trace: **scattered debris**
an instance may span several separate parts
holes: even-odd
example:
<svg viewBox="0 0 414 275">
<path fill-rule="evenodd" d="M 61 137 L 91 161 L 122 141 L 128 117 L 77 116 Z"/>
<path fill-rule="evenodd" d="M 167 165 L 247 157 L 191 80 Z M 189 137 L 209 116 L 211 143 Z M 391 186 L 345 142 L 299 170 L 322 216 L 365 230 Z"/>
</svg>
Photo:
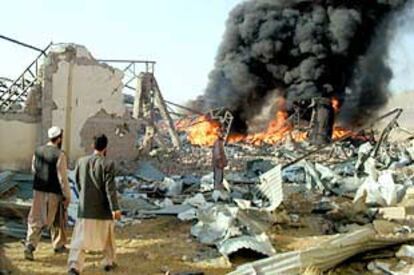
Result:
<svg viewBox="0 0 414 275">
<path fill-rule="evenodd" d="M 257 197 L 265 197 L 269 202 L 269 206 L 263 206 L 264 210 L 268 211 L 272 211 L 276 209 L 280 204 L 283 200 L 282 181 L 281 168 L 280 164 L 274 168 L 259 177 L 261 184 L 258 186 L 259 194 L 256 194 Z"/>
<path fill-rule="evenodd" d="M 368 251 L 392 245 L 414 240 L 414 236 L 412 233 L 404 234 L 395 234 L 385 235 L 379 234 L 373 226 L 367 226 L 363 228 L 350 233 L 333 236 L 327 241 L 323 241 L 314 247 L 301 251 L 296 251 L 278 254 L 262 260 L 240 266 L 235 271 L 230 273 L 231 275 L 252 274 L 301 274 L 307 267 L 312 266 L 317 268 L 323 272 L 337 265 L 343 261 L 357 254 Z"/>
<path fill-rule="evenodd" d="M 175 166 L 177 155 L 172 155 L 171 159 L 158 162 L 147 160 L 139 161 L 133 173 L 123 173 L 115 179 L 124 218 L 116 226 L 123 227 L 143 223 L 145 219 L 154 219 L 160 216 L 177 216 L 177 222 L 192 226 L 188 233 L 189 242 L 195 241 L 213 250 L 207 253 L 201 252 L 194 259 L 189 255 L 182 256 L 182 260 L 208 265 L 229 268 L 231 256 L 244 250 L 253 251 L 267 258 L 241 265 L 232 274 L 298 274 L 310 267 L 321 272 L 331 269 L 354 255 L 414 240 L 412 225 L 414 218 L 414 169 L 413 158 L 414 146 L 412 141 L 396 145 L 384 136 L 379 146 L 374 140 L 359 142 L 344 139 L 318 148 L 305 142 L 294 144 L 285 143 L 256 147 L 252 145 L 228 144 L 227 149 L 234 157 L 225 175 L 224 190 L 214 190 L 214 179 L 209 167 L 210 149 L 182 143 L 183 149 L 188 151 L 179 156 L 182 163 L 188 164 L 187 170 Z M 27 215 L 31 200 L 31 175 L 6 171 L 0 174 L 0 211 L 5 220 L 0 228 L 0 233 L 17 238 L 24 237 L 24 226 L 22 222 Z M 364 267 L 374 272 L 388 272 L 394 274 L 411 270 L 414 248 L 404 244 L 397 253 L 392 253 L 394 264 L 371 254 L 371 262 Z M 315 243 L 302 247 L 279 247 L 278 237 L 285 231 L 310 229 Z M 76 219 L 78 195 L 73 171 L 69 171 L 73 201 L 69 207 L 69 221 L 72 225 Z"/>
<path fill-rule="evenodd" d="M 15 182 L 11 181 L 12 176 L 13 178 L 14 173 L 10 171 L 6 171 L 2 173 L 0 173 L 0 197 L 6 192 L 17 185 L 17 182 Z"/>
<path fill-rule="evenodd" d="M 140 162 L 137 170 L 134 175 L 136 177 L 139 179 L 149 182 L 158 181 L 156 182 L 161 182 L 165 179 L 165 175 L 157 169 L 150 163 L 146 161 L 141 161 L 143 162 Z"/>
<path fill-rule="evenodd" d="M 412 259 L 414 259 L 414 246 L 408 245 L 403 245 L 398 251 L 396 254 L 397 257 L 401 259 L 407 258 Z"/>
<path fill-rule="evenodd" d="M 241 249 L 247 249 L 269 256 L 274 255 L 276 252 L 271 243 L 268 237 L 264 232 L 262 234 L 254 236 L 244 236 L 228 239 L 221 243 L 218 247 L 219 252 L 226 256 L 234 253 Z"/>
</svg>

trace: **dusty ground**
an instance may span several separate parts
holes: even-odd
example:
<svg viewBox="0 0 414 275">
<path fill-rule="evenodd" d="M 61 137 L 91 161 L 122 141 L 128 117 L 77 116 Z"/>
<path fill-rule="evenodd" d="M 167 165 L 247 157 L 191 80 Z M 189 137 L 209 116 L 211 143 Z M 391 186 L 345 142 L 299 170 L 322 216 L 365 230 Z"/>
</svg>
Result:
<svg viewBox="0 0 414 275">
<path fill-rule="evenodd" d="M 164 274 L 168 271 L 173 272 L 196 271 L 203 271 L 207 274 L 223 274 L 228 273 L 229 269 L 202 266 L 197 264 L 193 263 L 191 259 L 196 256 L 197 252 L 203 249 L 202 245 L 191 239 L 189 234 L 191 225 L 180 221 L 175 218 L 164 217 L 151 220 L 146 220 L 139 224 L 120 229 L 117 229 L 117 252 L 119 268 L 112 274 Z M 5 258 L 5 268 L 12 271 L 12 274 L 66 274 L 66 265 L 67 255 L 54 255 L 50 245 L 47 240 L 41 242 L 35 254 L 36 261 L 33 262 L 25 261 L 23 257 L 23 247 L 19 241 L 10 239 L 4 244 Z M 87 256 L 84 274 L 104 274 L 100 262 L 102 257 L 97 254 Z"/>
<path fill-rule="evenodd" d="M 140 224 L 117 229 L 117 251 L 119 267 L 113 274 L 164 274 L 168 271 L 172 272 L 201 271 L 207 274 L 225 274 L 233 269 L 229 268 L 222 268 L 215 266 L 195 263 L 191 260 L 207 250 L 214 250 L 199 243 L 190 236 L 191 223 L 184 223 L 173 217 L 160 217 L 155 219 L 145 220 Z M 43 240 L 35 253 L 36 261 L 32 262 L 23 259 L 23 246 L 17 239 L 8 239 L 3 246 L 6 260 L 3 268 L 12 271 L 12 274 L 65 274 L 67 255 L 54 255 L 48 240 Z M 322 239 L 308 236 L 320 235 L 312 226 L 299 228 L 276 225 L 269 229 L 269 235 L 274 245 L 279 252 L 307 248 Z M 100 262 L 102 258 L 99 254 L 91 254 L 87 256 L 84 274 L 104 274 Z M 247 251 L 243 251 L 231 257 L 234 266 L 262 258 L 260 255 Z"/>
<path fill-rule="evenodd" d="M 211 248 L 199 243 L 190 236 L 191 223 L 179 221 L 176 217 L 159 217 L 155 219 L 142 220 L 140 224 L 133 225 L 122 228 L 117 228 L 117 251 L 119 268 L 113 274 L 165 274 L 169 271 L 173 274 L 177 272 L 201 271 L 207 274 L 225 274 L 233 269 L 213 264 L 208 265 L 193 262 L 193 259 L 211 253 L 216 253 L 215 248 Z M 319 243 L 325 238 L 326 222 L 320 215 L 315 215 L 310 213 L 311 206 L 310 201 L 317 199 L 308 194 L 292 194 L 274 215 L 273 219 L 275 223 L 266 231 L 277 251 L 282 252 L 305 249 Z M 31 262 L 23 260 L 23 247 L 17 239 L 8 239 L 3 245 L 5 255 L 1 255 L 2 251 L 0 249 L 0 265 L 3 260 L 3 264 L 0 269 L 10 270 L 14 274 L 65 274 L 67 255 L 54 255 L 48 240 L 42 241 L 35 254 L 36 262 Z M 365 269 L 367 262 L 362 262 L 356 256 L 328 274 L 368 274 Z M 102 258 L 99 254 L 91 254 L 87 256 L 84 274 L 104 274 L 100 262 Z M 233 268 L 240 264 L 263 258 L 259 255 L 248 251 L 243 251 L 231 257 Z M 291 224 L 288 214 L 296 213 L 300 217 L 298 222 Z"/>
</svg>

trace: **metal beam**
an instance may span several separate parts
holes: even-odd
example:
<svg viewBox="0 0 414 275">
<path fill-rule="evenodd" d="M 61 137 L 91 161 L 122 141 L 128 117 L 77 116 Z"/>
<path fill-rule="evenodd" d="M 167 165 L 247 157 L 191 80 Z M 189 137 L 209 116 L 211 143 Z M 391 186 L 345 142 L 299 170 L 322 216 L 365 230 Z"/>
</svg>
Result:
<svg viewBox="0 0 414 275">
<path fill-rule="evenodd" d="M 304 159 L 305 159 L 314 154 L 319 152 L 324 149 L 336 143 L 344 140 L 351 137 L 355 134 L 359 134 L 362 131 L 368 128 L 372 128 L 374 125 L 382 120 L 395 114 L 396 114 L 398 118 L 400 114 L 401 114 L 402 110 L 401 108 L 397 108 L 375 119 L 368 124 L 359 128 L 359 129 L 355 130 L 332 142 L 321 146 L 317 148 L 286 164 L 282 166 L 282 170 L 297 163 Z"/>
<path fill-rule="evenodd" d="M 156 64 L 156 61 L 140 60 L 136 60 L 118 59 L 98 59 L 99 62 L 114 63 L 134 63 L 151 64 Z"/>
<path fill-rule="evenodd" d="M 44 53 L 44 50 L 28 44 L 11 38 L 9 37 L 3 36 L 5 35 L 0 35 L 0 38 L 8 41 L 19 45 L 25 47 L 29 48 L 33 50 L 38 51 L 42 53 Z"/>
<path fill-rule="evenodd" d="M 187 111 L 198 115 L 203 115 L 201 116 L 205 115 L 205 114 L 196 110 L 180 105 L 164 99 L 164 102 L 168 104 Z"/>
</svg>

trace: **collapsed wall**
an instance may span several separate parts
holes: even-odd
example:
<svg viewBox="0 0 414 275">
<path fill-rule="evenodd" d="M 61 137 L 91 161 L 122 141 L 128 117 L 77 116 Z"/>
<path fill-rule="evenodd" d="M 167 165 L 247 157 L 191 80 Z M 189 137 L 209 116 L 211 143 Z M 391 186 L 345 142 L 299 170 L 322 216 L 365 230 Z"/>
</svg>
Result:
<svg viewBox="0 0 414 275">
<path fill-rule="evenodd" d="M 46 59 L 43 71 L 42 102 L 42 139 L 44 143 L 47 139 L 45 130 L 54 125 L 64 128 L 64 141 L 63 148 L 72 163 L 90 151 L 93 136 L 102 133 L 106 134 L 109 138 L 111 149 L 108 154 L 108 158 L 130 160 L 136 158 L 135 144 L 130 141 L 137 140 L 136 131 L 137 123 L 132 119 L 128 119 L 127 111 L 123 102 L 122 84 L 123 72 L 103 63 L 99 63 L 88 51 L 85 47 L 73 44 L 60 44 L 52 47 Z M 118 123 L 122 120 L 132 130 L 127 134 L 129 141 L 125 142 L 127 138 L 116 135 Z M 97 124 L 91 123 L 91 119 L 95 117 L 102 111 L 108 115 L 104 117 L 101 116 Z"/>
<path fill-rule="evenodd" d="M 137 130 L 142 124 L 137 120 L 132 118 L 128 113 L 123 116 L 116 116 L 108 114 L 103 108 L 93 116 L 88 118 L 80 131 L 81 143 L 81 147 L 84 148 L 84 153 L 89 154 L 93 152 L 91 144 L 94 136 L 103 133 L 108 137 L 110 143 L 107 154 L 109 158 L 119 161 L 123 161 L 134 160 L 137 156 L 137 152 L 133 149 L 138 147 Z"/>
<path fill-rule="evenodd" d="M 40 85 L 30 91 L 24 111 L 20 113 L 7 113 L 0 116 L 0 169 L 29 170 L 32 155 L 36 146 L 47 142 L 47 129 L 54 125 L 64 129 L 64 136 L 63 149 L 66 153 L 72 167 L 77 159 L 92 151 L 93 137 L 98 134 L 104 134 L 108 136 L 110 149 L 107 154 L 109 158 L 115 160 L 134 160 L 139 152 L 136 145 L 139 122 L 131 117 L 124 104 L 123 87 L 123 72 L 96 60 L 85 47 L 73 44 L 57 44 L 52 46 L 45 59 L 40 74 Z"/>
</svg>

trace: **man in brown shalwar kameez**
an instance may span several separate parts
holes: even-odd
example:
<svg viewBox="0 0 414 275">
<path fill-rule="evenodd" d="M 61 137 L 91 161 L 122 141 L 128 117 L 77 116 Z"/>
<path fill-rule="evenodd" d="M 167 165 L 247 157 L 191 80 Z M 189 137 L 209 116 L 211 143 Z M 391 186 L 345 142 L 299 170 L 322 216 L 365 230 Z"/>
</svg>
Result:
<svg viewBox="0 0 414 275">
<path fill-rule="evenodd" d="M 114 163 L 109 161 L 105 158 L 107 149 L 108 140 L 105 135 L 102 135 L 94 138 L 94 154 L 79 159 L 75 171 L 76 180 L 79 191 L 79 201 L 78 216 L 73 233 L 72 238 L 68 262 L 69 274 L 73 275 L 80 274 L 83 268 L 85 255 L 85 250 L 92 251 L 103 251 L 104 257 L 104 271 L 110 271 L 116 266 L 115 261 L 115 240 L 114 229 L 115 225 L 114 220 L 118 220 L 122 217 L 119 209 L 114 178 L 115 174 L 114 167 Z"/>
<path fill-rule="evenodd" d="M 55 253 L 59 253 L 68 252 L 65 246 L 66 242 L 66 234 L 65 227 L 67 214 L 66 209 L 70 202 L 71 196 L 67 175 L 67 162 L 66 157 L 61 148 L 63 130 L 55 126 L 48 129 L 48 134 L 49 142 L 45 145 L 38 147 L 35 151 L 32 162 L 32 169 L 34 173 L 33 190 L 33 200 L 31 209 L 28 218 L 28 229 L 25 244 L 24 257 L 28 260 L 34 260 L 33 254 L 41 238 L 42 230 L 47 227 L 51 231 L 52 243 Z"/>
<path fill-rule="evenodd" d="M 214 176 L 214 188 L 217 189 L 222 189 L 224 188 L 223 183 L 224 173 L 224 169 L 227 165 L 227 159 L 224 148 L 224 138 L 222 132 L 219 132 L 218 137 L 213 146 L 212 155 L 212 161 Z"/>
</svg>

